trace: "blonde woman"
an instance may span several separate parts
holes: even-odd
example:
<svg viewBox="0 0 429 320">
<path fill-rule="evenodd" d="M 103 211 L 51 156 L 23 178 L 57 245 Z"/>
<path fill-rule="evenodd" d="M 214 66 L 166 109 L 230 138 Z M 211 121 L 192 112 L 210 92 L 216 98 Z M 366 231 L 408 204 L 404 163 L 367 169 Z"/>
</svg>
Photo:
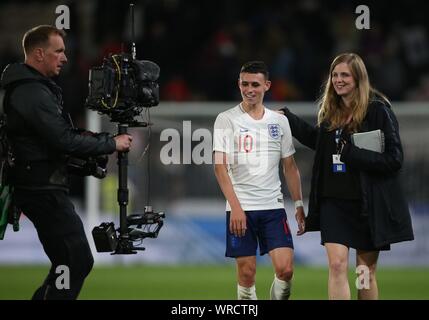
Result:
<svg viewBox="0 0 429 320">
<path fill-rule="evenodd" d="M 348 281 L 348 258 L 350 247 L 356 250 L 356 265 L 369 276 L 368 281 L 358 288 L 358 299 L 378 299 L 378 290 L 376 278 L 376 267 L 380 250 L 390 250 L 390 244 L 414 239 L 412 225 L 407 203 L 401 190 L 399 175 L 403 161 L 403 154 L 397 120 L 386 97 L 371 87 L 365 65 L 360 57 L 352 52 L 338 55 L 332 62 L 323 93 L 319 100 L 320 107 L 317 125 L 312 127 L 292 113 L 286 108 L 282 109 L 290 124 L 292 135 L 299 141 L 315 151 L 309 206 L 304 231 L 321 231 L 321 244 L 325 246 L 329 264 L 328 299 L 350 299 L 350 289 Z M 385 135 L 385 149 L 382 153 L 358 148 L 352 144 L 350 138 L 353 133 L 370 131 L 380 129 Z"/>
</svg>

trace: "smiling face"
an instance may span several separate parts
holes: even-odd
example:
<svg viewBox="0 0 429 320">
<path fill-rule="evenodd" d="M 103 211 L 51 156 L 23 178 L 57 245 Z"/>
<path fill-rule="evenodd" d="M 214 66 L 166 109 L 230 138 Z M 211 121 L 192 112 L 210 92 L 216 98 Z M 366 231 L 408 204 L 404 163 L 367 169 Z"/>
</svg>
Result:
<svg viewBox="0 0 429 320">
<path fill-rule="evenodd" d="M 49 42 L 47 46 L 43 48 L 39 48 L 40 50 L 40 56 L 42 60 L 41 70 L 43 74 L 49 77 L 57 76 L 60 72 L 62 67 L 67 61 L 65 53 L 65 48 L 63 38 L 59 35 L 53 34 L 49 36 Z"/>
<path fill-rule="evenodd" d="M 261 73 L 253 73 L 241 72 L 239 78 L 238 83 L 243 101 L 247 105 L 252 106 L 262 104 L 265 92 L 269 90 L 271 83 L 270 81 L 266 80 L 265 76 Z"/>
<path fill-rule="evenodd" d="M 352 75 L 351 71 L 348 64 L 343 62 L 335 66 L 332 72 L 331 77 L 332 84 L 334 88 L 336 93 L 344 99 L 350 96 L 356 88 L 356 82 Z"/>
</svg>

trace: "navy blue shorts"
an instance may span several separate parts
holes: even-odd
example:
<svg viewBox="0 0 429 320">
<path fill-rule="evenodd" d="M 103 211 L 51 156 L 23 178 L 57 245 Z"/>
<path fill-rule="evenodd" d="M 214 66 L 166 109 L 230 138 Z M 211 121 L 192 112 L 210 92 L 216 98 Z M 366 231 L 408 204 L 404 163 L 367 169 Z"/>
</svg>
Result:
<svg viewBox="0 0 429 320">
<path fill-rule="evenodd" d="M 259 251 L 261 256 L 274 249 L 284 247 L 294 248 L 292 236 L 287 220 L 287 216 L 284 209 L 272 209 L 269 210 L 245 211 L 247 218 L 247 229 L 243 237 L 234 236 L 229 230 L 230 218 L 230 212 L 227 210 L 226 221 L 226 251 L 225 256 L 230 257 L 252 256 L 256 256 L 257 248 L 259 242 Z"/>
</svg>

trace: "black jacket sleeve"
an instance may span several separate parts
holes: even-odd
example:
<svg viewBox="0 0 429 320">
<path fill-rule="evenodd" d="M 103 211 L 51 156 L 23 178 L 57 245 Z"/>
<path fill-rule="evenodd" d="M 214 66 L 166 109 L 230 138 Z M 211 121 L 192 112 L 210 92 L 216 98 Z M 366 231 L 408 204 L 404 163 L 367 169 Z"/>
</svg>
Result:
<svg viewBox="0 0 429 320">
<path fill-rule="evenodd" d="M 376 127 L 372 126 L 372 130 L 380 129 L 384 132 L 385 140 L 385 149 L 384 153 L 380 153 L 359 148 L 348 142 L 344 147 L 341 156 L 341 161 L 357 169 L 369 172 L 384 174 L 394 173 L 402 168 L 403 158 L 403 152 L 400 139 L 398 122 L 392 110 L 384 104 L 379 104 L 374 106 L 369 119 Z"/>
<path fill-rule="evenodd" d="M 62 116 L 62 112 L 54 97 L 47 87 L 39 83 L 31 83 L 19 87 L 13 92 L 15 110 L 20 114 L 27 124 L 35 131 L 35 135 L 39 136 L 51 147 L 61 153 L 67 154 L 80 157 L 93 156 L 113 153 L 116 148 L 116 144 L 113 138 L 106 133 L 96 134 L 92 136 L 79 134 Z"/>
<path fill-rule="evenodd" d="M 319 131 L 317 127 L 312 126 L 294 114 L 286 107 L 281 109 L 284 113 L 287 118 L 288 119 L 292 134 L 299 142 L 315 151 L 318 132 Z"/>
</svg>

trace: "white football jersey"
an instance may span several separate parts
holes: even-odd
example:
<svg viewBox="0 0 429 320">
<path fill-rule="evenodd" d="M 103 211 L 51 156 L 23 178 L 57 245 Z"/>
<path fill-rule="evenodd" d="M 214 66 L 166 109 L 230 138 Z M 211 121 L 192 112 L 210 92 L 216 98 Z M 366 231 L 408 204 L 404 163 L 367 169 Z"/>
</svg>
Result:
<svg viewBox="0 0 429 320">
<path fill-rule="evenodd" d="M 284 208 L 279 171 L 279 164 L 281 159 L 293 155 L 295 151 L 288 119 L 284 116 L 266 108 L 262 119 L 256 120 L 243 110 L 241 104 L 233 108 L 219 114 L 216 119 L 214 126 L 214 134 L 213 151 L 226 153 L 228 161 L 228 173 L 235 191 L 243 210 L 264 210 Z M 232 210 L 227 200 L 226 211 Z"/>
</svg>

